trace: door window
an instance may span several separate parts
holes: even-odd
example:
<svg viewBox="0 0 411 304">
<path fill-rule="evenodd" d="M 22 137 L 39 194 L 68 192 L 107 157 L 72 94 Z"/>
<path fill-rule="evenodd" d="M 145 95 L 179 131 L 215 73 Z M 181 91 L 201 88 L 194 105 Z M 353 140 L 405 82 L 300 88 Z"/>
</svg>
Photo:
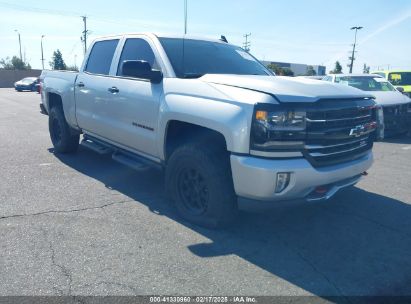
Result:
<svg viewBox="0 0 411 304">
<path fill-rule="evenodd" d="M 143 39 L 137 38 L 131 38 L 127 39 L 124 45 L 118 66 L 117 75 L 123 75 L 121 70 L 123 62 L 127 60 L 138 60 L 145 61 L 149 63 L 153 69 L 159 70 L 159 66 L 155 58 L 155 55 L 151 47 L 148 42 Z"/>
<path fill-rule="evenodd" d="M 97 74 L 108 75 L 110 71 L 110 68 L 115 51 L 119 40 L 118 39 L 114 40 L 108 40 L 100 41 L 95 43 L 92 49 L 86 66 L 85 71 L 90 73 Z"/>
</svg>

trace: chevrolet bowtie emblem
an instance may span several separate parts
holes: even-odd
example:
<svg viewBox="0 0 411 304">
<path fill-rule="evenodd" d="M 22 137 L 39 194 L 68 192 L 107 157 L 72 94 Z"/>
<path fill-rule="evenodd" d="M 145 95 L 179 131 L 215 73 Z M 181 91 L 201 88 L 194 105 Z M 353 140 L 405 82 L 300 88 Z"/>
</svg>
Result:
<svg viewBox="0 0 411 304">
<path fill-rule="evenodd" d="M 351 129 L 349 135 L 351 136 L 358 137 L 366 133 L 367 129 L 365 125 L 359 125 Z"/>
</svg>

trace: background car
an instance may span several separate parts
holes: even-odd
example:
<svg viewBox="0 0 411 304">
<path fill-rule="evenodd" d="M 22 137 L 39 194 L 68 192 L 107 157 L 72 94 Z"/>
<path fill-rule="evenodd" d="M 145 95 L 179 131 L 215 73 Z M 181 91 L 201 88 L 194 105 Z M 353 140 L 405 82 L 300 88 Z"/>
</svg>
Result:
<svg viewBox="0 0 411 304">
<path fill-rule="evenodd" d="M 371 91 L 375 98 L 376 103 L 381 107 L 379 113 L 380 127 L 379 136 L 380 138 L 392 136 L 398 134 L 407 133 L 411 128 L 411 99 L 404 95 L 398 90 L 388 81 L 380 75 L 370 74 L 336 74 L 334 75 L 328 75 L 323 78 L 324 81 L 328 81 L 354 87 L 364 91 Z"/>
<path fill-rule="evenodd" d="M 311 79 L 318 80 L 322 80 L 324 76 L 321 76 L 317 75 L 315 76 L 297 76 L 297 78 L 302 78 Z"/>
<path fill-rule="evenodd" d="M 377 71 L 370 73 L 373 74 L 380 75 L 386 79 L 392 84 L 401 92 L 402 92 L 411 98 L 411 71 L 398 71 L 393 70 L 389 71 Z"/>
<path fill-rule="evenodd" d="M 33 91 L 37 91 L 38 89 L 39 82 L 38 77 L 28 77 L 16 82 L 14 85 L 16 91 L 22 91 L 26 90 Z"/>
</svg>

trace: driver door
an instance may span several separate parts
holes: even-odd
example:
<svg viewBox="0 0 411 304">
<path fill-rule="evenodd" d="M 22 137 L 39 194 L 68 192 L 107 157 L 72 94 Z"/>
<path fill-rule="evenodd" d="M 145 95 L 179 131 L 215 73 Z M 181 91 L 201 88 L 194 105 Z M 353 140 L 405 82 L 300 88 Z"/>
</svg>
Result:
<svg viewBox="0 0 411 304">
<path fill-rule="evenodd" d="M 111 120 L 113 124 L 112 140 L 124 146 L 151 156 L 158 157 L 159 153 L 156 143 L 160 99 L 163 93 L 163 87 L 162 82 L 154 84 L 147 79 L 141 79 L 122 75 L 122 62 L 129 60 L 140 60 L 148 62 L 152 68 L 160 70 L 154 51 L 148 40 L 138 37 L 134 38 L 125 38 L 124 45 L 118 63 L 116 75 L 110 78 L 109 88 L 113 88 L 109 98 Z"/>
</svg>

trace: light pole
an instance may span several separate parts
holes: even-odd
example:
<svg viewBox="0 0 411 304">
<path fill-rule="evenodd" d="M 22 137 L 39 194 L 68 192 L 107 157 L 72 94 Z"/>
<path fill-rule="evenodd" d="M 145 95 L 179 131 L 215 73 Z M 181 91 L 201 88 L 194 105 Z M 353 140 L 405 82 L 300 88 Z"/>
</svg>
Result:
<svg viewBox="0 0 411 304">
<path fill-rule="evenodd" d="M 187 0 L 184 0 L 184 34 L 187 34 L 187 13 L 188 7 Z"/>
<path fill-rule="evenodd" d="M 19 48 L 21 62 L 22 60 L 23 62 L 22 57 L 21 42 L 21 39 L 20 34 L 18 30 L 15 30 L 13 31 L 17 32 L 19 40 Z"/>
<path fill-rule="evenodd" d="M 362 29 L 364 27 L 360 26 L 354 26 L 356 27 L 352 27 L 351 30 L 355 30 L 355 39 L 354 41 L 352 55 L 350 59 L 351 59 L 350 70 L 350 74 L 352 73 L 354 60 L 355 60 L 354 55 L 355 55 L 355 51 L 357 36 L 357 31 Z"/>
<path fill-rule="evenodd" d="M 41 54 L 42 68 L 44 71 L 44 62 L 43 47 L 43 39 L 45 36 L 46 35 L 42 35 L 41 38 Z"/>
</svg>

